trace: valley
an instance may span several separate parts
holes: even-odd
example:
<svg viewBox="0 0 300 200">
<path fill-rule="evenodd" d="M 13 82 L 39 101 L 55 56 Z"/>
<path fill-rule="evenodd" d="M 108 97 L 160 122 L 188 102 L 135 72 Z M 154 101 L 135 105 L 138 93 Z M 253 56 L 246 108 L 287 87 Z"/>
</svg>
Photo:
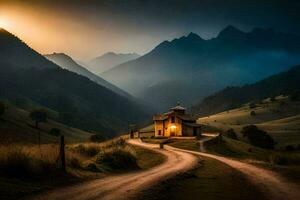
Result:
<svg viewBox="0 0 300 200">
<path fill-rule="evenodd" d="M 299 2 L 278 0 L 262 2 L 258 0 L 164 1 L 151 0 L 135 1 L 130 0 L 114 1 L 107 0 L 73 1 L 0 0 L 0 200 L 197 200 L 300 200 L 300 51 Z"/>
</svg>

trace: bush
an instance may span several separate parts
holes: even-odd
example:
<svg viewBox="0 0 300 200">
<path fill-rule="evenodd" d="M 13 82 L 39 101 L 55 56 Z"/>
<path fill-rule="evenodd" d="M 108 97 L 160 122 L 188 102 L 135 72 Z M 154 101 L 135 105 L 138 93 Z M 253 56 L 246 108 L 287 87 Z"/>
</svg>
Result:
<svg viewBox="0 0 300 200">
<path fill-rule="evenodd" d="M 104 151 L 98 154 L 96 162 L 109 168 L 115 170 L 137 169 L 138 168 L 137 159 L 135 155 L 132 150 L 127 147 L 128 148 L 113 148 L 107 149 Z"/>
<path fill-rule="evenodd" d="M 30 113 L 30 118 L 33 119 L 31 120 L 35 122 L 35 126 L 38 130 L 38 124 L 43 122 L 47 122 L 47 112 L 45 110 L 39 109 L 41 110 L 35 110 Z"/>
<path fill-rule="evenodd" d="M 241 132 L 244 135 L 242 136 L 248 138 L 248 139 L 250 143 L 251 144 L 255 146 L 262 147 L 260 148 L 273 149 L 275 144 L 275 143 L 272 137 L 267 134 L 268 133 L 264 131 L 259 129 L 254 125 L 244 126 Z"/>
<path fill-rule="evenodd" d="M 250 114 L 250 116 L 256 116 L 256 112 L 255 111 L 251 111 Z"/>
<path fill-rule="evenodd" d="M 89 144 L 81 144 L 75 147 L 73 150 L 78 153 L 84 156 L 91 157 L 93 157 L 97 155 L 101 150 L 101 146 L 97 144 L 91 143 L 87 143 Z"/>
<path fill-rule="evenodd" d="M 250 109 L 256 108 L 256 104 L 254 103 L 250 103 L 249 106 Z"/>
<path fill-rule="evenodd" d="M 273 95 L 270 99 L 271 102 L 275 102 L 276 101 L 276 97 L 274 96 Z"/>
<path fill-rule="evenodd" d="M 299 99 L 299 94 L 296 93 L 294 94 L 289 95 L 290 102 L 291 101 L 298 101 Z"/>
<path fill-rule="evenodd" d="M 290 145 L 286 145 L 288 146 L 285 146 L 285 150 L 288 151 L 294 151 L 295 150 L 294 146 Z"/>
<path fill-rule="evenodd" d="M 226 136 L 232 139 L 237 140 L 238 139 L 236 134 L 234 130 L 235 129 L 230 128 L 232 129 L 227 130 L 225 134 Z"/>
<path fill-rule="evenodd" d="M 49 133 L 49 134 L 57 137 L 61 135 L 61 130 L 57 128 L 52 128 Z"/>
<path fill-rule="evenodd" d="M 5 104 L 1 102 L 0 103 L 0 117 L 4 114 L 5 110 Z"/>
<path fill-rule="evenodd" d="M 101 136 L 103 135 L 97 134 L 95 134 L 91 136 L 90 139 L 91 142 L 95 142 L 99 143 L 105 141 L 106 140 L 105 137 Z"/>
<path fill-rule="evenodd" d="M 286 158 L 287 157 L 282 156 L 278 154 L 274 155 L 271 155 L 270 157 L 270 161 L 272 164 L 279 165 L 286 165 L 288 161 Z"/>
</svg>

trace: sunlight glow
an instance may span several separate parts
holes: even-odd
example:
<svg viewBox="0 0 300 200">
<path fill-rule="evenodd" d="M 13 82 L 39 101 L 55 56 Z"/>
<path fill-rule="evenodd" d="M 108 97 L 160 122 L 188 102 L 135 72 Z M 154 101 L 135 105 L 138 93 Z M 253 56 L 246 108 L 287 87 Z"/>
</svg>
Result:
<svg viewBox="0 0 300 200">
<path fill-rule="evenodd" d="M 0 18 L 0 28 L 6 28 L 8 25 L 8 21 L 3 18 Z"/>
<path fill-rule="evenodd" d="M 177 126 L 173 125 L 169 128 L 174 129 L 176 129 L 176 127 Z"/>
</svg>

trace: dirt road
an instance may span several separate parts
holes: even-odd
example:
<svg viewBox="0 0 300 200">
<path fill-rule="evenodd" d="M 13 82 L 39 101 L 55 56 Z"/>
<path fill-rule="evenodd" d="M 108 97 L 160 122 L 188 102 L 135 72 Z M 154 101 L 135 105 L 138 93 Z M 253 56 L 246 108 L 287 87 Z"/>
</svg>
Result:
<svg viewBox="0 0 300 200">
<path fill-rule="evenodd" d="M 168 150 L 175 150 L 202 156 L 212 158 L 220 161 L 245 174 L 250 180 L 254 184 L 260 187 L 265 194 L 272 200 L 300 200 L 300 187 L 296 185 L 289 182 L 279 175 L 277 173 L 248 164 L 220 156 L 210 154 L 206 153 L 184 150 L 168 146 Z M 255 199 L 255 197 L 252 198 Z"/>
<path fill-rule="evenodd" d="M 117 175 L 95 180 L 49 192 L 30 198 L 31 200 L 69 200 L 67 199 L 75 200 L 95 200 L 99 199 L 110 200 L 118 199 L 118 200 L 131 198 L 140 191 L 149 187 L 167 178 L 191 169 L 196 165 L 198 161 L 197 157 L 191 154 L 171 149 L 169 150 L 158 150 L 158 145 L 145 144 L 137 140 L 130 140 L 129 143 L 157 151 L 163 154 L 167 157 L 166 162 L 149 170 L 136 172 L 122 175 Z"/>
</svg>

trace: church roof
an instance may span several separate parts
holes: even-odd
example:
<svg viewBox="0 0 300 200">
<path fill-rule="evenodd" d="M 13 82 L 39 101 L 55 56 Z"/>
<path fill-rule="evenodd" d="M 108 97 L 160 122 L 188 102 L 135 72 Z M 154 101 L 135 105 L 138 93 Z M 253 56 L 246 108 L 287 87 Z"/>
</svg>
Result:
<svg viewBox="0 0 300 200">
<path fill-rule="evenodd" d="M 170 109 L 171 110 L 187 110 L 185 108 L 179 105 L 176 106 Z"/>
<path fill-rule="evenodd" d="M 167 115 L 161 114 L 159 115 L 154 115 L 153 118 L 154 121 L 160 121 L 165 120 L 169 117 Z"/>
</svg>

